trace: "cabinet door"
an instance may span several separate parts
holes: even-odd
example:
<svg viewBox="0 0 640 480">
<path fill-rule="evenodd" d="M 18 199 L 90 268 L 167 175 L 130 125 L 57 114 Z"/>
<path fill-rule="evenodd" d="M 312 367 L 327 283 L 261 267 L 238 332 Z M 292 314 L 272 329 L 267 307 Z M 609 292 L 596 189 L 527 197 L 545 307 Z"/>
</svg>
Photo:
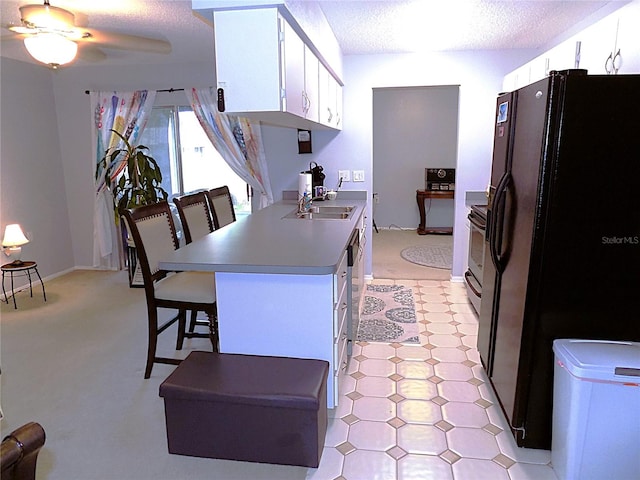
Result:
<svg viewBox="0 0 640 480">
<path fill-rule="evenodd" d="M 284 21 L 284 72 L 285 96 L 286 102 L 284 110 L 302 117 L 305 117 L 305 103 L 304 99 L 305 81 L 304 75 L 305 61 L 305 46 L 302 40 L 288 23 Z"/>
<path fill-rule="evenodd" d="M 616 60 L 615 67 L 619 68 L 618 73 L 629 74 L 636 74 L 640 73 L 640 34 L 637 29 L 640 25 L 640 2 L 633 2 L 622 8 L 620 12 L 618 28 L 616 51 L 620 50 L 620 55 Z"/>
<path fill-rule="evenodd" d="M 319 122 L 319 60 L 307 45 L 304 48 L 305 52 L 304 76 L 305 82 L 304 92 L 305 112 L 305 117 L 310 120 L 315 122 Z"/>
<path fill-rule="evenodd" d="M 318 92 L 319 114 L 319 122 L 324 125 L 329 125 L 331 120 L 331 113 L 329 97 L 329 74 L 325 66 L 320 63 L 319 66 L 319 83 Z"/>
<path fill-rule="evenodd" d="M 553 70 L 558 71 L 577 68 L 575 67 L 576 60 L 576 39 L 570 39 L 551 49 L 547 54 L 548 62 L 546 66 L 547 70 L 545 77 L 549 72 Z M 540 79 L 532 79 L 532 82 Z"/>
<path fill-rule="evenodd" d="M 532 61 L 522 66 L 508 74 L 503 78 L 503 91 L 513 91 L 531 83 L 531 67 L 538 64 Z M 540 57 L 538 62 L 544 62 L 544 59 Z M 539 69 L 545 69 L 542 65 Z"/>
<path fill-rule="evenodd" d="M 587 69 L 589 74 L 607 74 L 611 67 L 611 60 L 607 60 L 613 57 L 616 40 L 616 32 L 618 23 L 618 19 L 616 15 L 610 15 L 576 35 L 576 38 L 581 41 L 580 68 Z"/>
<path fill-rule="evenodd" d="M 277 8 L 240 11 L 214 11 L 215 36 L 214 49 L 217 87 L 224 89 L 226 112 L 266 111 L 280 111 L 280 52 Z"/>
<path fill-rule="evenodd" d="M 335 126 L 337 120 L 336 115 L 336 106 L 337 102 L 336 95 L 336 89 L 337 83 L 333 77 L 329 72 L 324 65 L 320 63 L 319 66 L 319 122 L 324 125 L 329 126 Z"/>
<path fill-rule="evenodd" d="M 337 129 L 342 129 L 343 100 L 343 93 L 342 86 L 330 75 L 330 80 L 333 85 L 335 89 L 335 112 L 334 119 L 332 125 Z"/>
</svg>

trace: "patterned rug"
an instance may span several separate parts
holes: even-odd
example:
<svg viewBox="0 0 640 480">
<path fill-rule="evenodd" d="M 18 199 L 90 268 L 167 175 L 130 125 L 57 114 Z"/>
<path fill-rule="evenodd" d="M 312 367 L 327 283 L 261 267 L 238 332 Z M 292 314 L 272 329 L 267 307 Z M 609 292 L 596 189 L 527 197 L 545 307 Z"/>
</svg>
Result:
<svg viewBox="0 0 640 480">
<path fill-rule="evenodd" d="M 364 305 L 359 323 L 357 339 L 361 341 L 374 342 L 380 342 L 419 343 L 419 335 L 413 295 L 411 288 L 401 285 L 374 285 L 368 284 L 365 292 Z"/>
<path fill-rule="evenodd" d="M 401 257 L 409 262 L 420 265 L 429 267 L 445 269 L 452 269 L 452 246 L 411 246 L 401 251 Z"/>
</svg>

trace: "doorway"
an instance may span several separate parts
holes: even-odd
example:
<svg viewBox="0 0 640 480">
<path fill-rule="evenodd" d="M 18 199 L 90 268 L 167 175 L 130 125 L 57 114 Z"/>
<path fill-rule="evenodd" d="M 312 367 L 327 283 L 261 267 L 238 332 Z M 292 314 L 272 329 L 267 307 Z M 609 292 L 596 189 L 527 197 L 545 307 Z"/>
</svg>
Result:
<svg viewBox="0 0 640 480">
<path fill-rule="evenodd" d="M 459 85 L 446 85 L 440 86 L 373 88 L 373 218 L 379 232 L 373 231 L 373 278 L 450 279 L 451 270 L 431 268 L 413 264 L 400 257 L 400 253 L 407 243 L 417 246 L 426 245 L 453 245 L 452 235 L 417 235 L 416 228 L 419 222 L 419 212 L 415 191 L 425 189 L 425 168 L 456 168 L 457 159 Z M 454 221 L 455 205 L 452 199 L 426 200 L 427 225 L 434 227 L 451 227 Z"/>
</svg>

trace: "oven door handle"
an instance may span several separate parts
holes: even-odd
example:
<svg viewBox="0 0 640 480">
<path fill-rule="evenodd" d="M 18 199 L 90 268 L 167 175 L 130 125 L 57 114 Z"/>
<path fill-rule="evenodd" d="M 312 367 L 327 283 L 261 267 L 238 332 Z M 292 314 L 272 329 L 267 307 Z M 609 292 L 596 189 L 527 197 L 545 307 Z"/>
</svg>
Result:
<svg viewBox="0 0 640 480">
<path fill-rule="evenodd" d="M 481 298 L 481 292 L 476 289 L 471 281 L 468 281 L 469 277 L 473 277 L 473 275 L 470 271 L 466 271 L 465 274 L 466 284 L 478 298 Z"/>
<path fill-rule="evenodd" d="M 468 218 L 471 224 L 477 228 L 482 231 L 484 231 L 486 227 L 486 223 L 483 223 L 481 219 L 476 216 L 472 214 L 471 213 L 468 217 Z"/>
</svg>

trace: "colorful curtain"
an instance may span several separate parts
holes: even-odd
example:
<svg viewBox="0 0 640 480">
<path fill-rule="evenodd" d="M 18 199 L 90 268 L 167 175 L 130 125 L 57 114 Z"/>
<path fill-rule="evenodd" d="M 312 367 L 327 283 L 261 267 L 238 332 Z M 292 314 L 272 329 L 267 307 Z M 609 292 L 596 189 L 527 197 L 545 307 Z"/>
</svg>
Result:
<svg viewBox="0 0 640 480">
<path fill-rule="evenodd" d="M 263 208 L 273 203 L 273 197 L 267 168 L 259 123 L 245 118 L 218 112 L 217 107 L 216 90 L 212 87 L 199 89 L 195 88 L 184 89 L 192 108 L 212 144 L 235 173 L 260 194 L 259 208 Z"/>
<path fill-rule="evenodd" d="M 94 117 L 94 138 L 95 144 L 94 172 L 96 172 L 99 163 L 107 150 L 118 146 L 122 140 L 110 130 L 116 131 L 134 145 L 145 126 L 155 100 L 156 91 L 141 90 L 132 92 L 91 92 L 91 101 Z M 104 170 L 99 171 L 95 181 L 94 222 L 94 266 L 115 269 L 124 268 L 124 258 L 120 230 L 114 221 L 115 216 L 112 195 L 107 187 L 117 178 L 126 165 L 126 159 L 123 155 L 120 165 L 114 170 L 110 178 L 106 178 Z"/>
</svg>

